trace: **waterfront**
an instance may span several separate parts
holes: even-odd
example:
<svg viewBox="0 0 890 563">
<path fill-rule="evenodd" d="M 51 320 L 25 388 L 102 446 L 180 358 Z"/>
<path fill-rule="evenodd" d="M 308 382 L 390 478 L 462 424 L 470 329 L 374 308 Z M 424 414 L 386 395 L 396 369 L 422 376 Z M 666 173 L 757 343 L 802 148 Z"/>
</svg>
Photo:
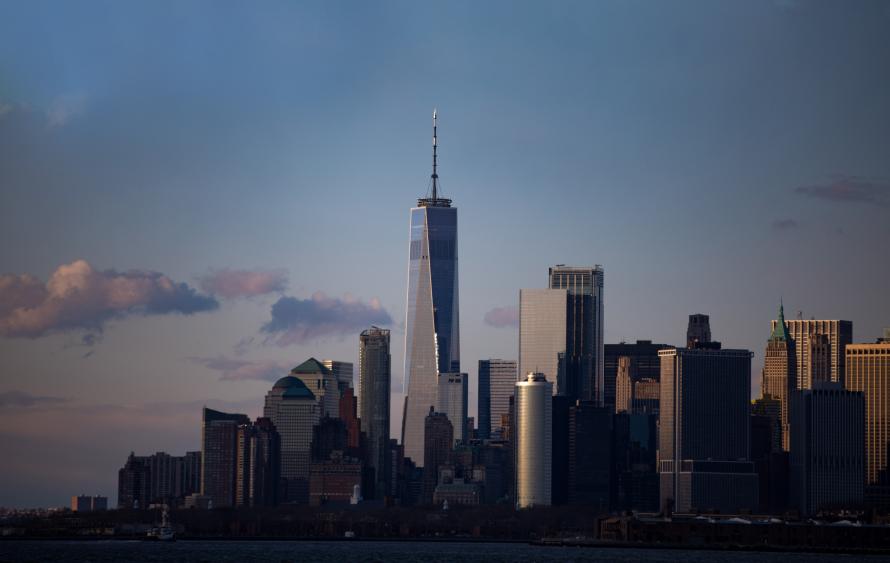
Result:
<svg viewBox="0 0 890 563">
<path fill-rule="evenodd" d="M 869 556 L 828 553 L 795 553 L 625 548 L 548 547 L 517 543 L 395 541 L 267 541 L 199 540 L 164 543 L 113 540 L 77 541 L 44 541 L 14 540 L 0 542 L 0 562 L 41 561 L 101 562 L 124 561 L 183 561 L 188 562 L 221 561 L 335 562 L 339 563 L 388 561 L 429 563 L 458 561 L 513 562 L 552 561 L 637 562 L 651 563 L 683 561 L 687 563 L 736 563 L 755 559 L 767 563 L 890 561 L 890 556 Z"/>
</svg>

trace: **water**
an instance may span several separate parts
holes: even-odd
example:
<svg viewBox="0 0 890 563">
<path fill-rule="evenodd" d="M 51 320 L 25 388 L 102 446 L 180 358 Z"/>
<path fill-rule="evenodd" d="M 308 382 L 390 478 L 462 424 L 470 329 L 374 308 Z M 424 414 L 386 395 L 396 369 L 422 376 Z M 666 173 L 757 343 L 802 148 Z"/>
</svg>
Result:
<svg viewBox="0 0 890 563">
<path fill-rule="evenodd" d="M 635 562 L 732 563 L 755 560 L 767 563 L 852 563 L 858 561 L 890 561 L 890 557 L 874 556 L 870 557 L 830 554 L 729 552 L 694 550 L 669 550 L 614 548 L 573 548 L 532 546 L 528 544 L 390 541 L 178 541 L 174 543 L 158 543 L 135 541 L 17 541 L 0 541 L 0 562 L 39 561 L 106 562 L 129 561 L 241 562 L 260 561 L 285 562 L 307 562 L 311 561 L 340 563 L 385 561 L 430 563 L 445 562 L 535 562 L 544 561 Z"/>
</svg>

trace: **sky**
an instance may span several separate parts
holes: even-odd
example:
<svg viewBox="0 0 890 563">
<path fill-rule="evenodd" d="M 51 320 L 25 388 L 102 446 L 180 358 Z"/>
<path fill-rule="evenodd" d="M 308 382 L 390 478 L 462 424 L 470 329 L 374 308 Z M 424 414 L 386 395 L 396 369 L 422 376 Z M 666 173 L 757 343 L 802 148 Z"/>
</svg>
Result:
<svg viewBox="0 0 890 563">
<path fill-rule="evenodd" d="M 0 452 L 0 506 L 59 506 L 76 494 L 103 494 L 116 502 L 117 472 L 129 454 L 199 450 L 201 405 L 257 416 L 273 381 L 310 356 L 357 362 L 359 332 L 373 323 L 393 329 L 393 437 L 400 426 L 408 255 L 408 211 L 429 188 L 432 109 L 438 107 L 440 188 L 458 207 L 462 368 L 471 375 L 470 414 L 475 416 L 477 360 L 517 357 L 516 310 L 519 288 L 546 287 L 549 265 L 603 265 L 606 343 L 642 339 L 682 345 L 689 313 L 709 313 L 713 336 L 727 347 L 753 350 L 752 395 L 759 394 L 763 350 L 781 299 L 788 317 L 847 319 L 854 322 L 854 341 L 873 341 L 890 322 L 888 239 L 890 224 L 890 4 L 878 1 L 474 2 L 60 2 L 0 0 Z"/>
</svg>

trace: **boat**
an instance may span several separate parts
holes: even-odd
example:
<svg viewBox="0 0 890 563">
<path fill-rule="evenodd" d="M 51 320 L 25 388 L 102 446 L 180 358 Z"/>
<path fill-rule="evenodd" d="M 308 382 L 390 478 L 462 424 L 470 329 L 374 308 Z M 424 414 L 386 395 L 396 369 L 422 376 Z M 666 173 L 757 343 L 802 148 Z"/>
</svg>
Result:
<svg viewBox="0 0 890 563">
<path fill-rule="evenodd" d="M 161 527 L 154 527 L 147 533 L 146 538 L 147 540 L 158 541 L 167 541 L 165 542 L 175 541 L 175 531 L 169 520 L 169 516 L 166 504 L 163 509 Z"/>
</svg>

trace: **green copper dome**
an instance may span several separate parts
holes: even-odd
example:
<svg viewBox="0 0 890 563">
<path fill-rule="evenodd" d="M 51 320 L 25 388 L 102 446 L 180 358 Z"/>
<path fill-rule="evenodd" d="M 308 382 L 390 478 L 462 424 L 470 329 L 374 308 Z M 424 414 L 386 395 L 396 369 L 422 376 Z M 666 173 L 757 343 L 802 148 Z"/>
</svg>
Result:
<svg viewBox="0 0 890 563">
<path fill-rule="evenodd" d="M 311 390 L 298 378 L 290 375 L 281 378 L 274 384 L 273 389 L 283 389 L 282 397 L 287 398 L 299 398 L 303 397 L 315 399 L 315 397 Z"/>
</svg>

